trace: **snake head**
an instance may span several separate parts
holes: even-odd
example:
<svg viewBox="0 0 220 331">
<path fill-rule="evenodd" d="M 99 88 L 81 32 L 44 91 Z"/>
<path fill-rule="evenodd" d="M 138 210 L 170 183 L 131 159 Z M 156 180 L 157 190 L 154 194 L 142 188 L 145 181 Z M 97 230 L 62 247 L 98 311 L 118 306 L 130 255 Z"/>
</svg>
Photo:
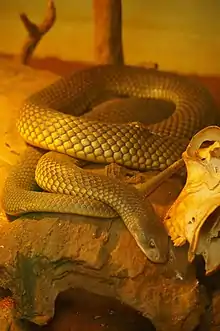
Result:
<svg viewBox="0 0 220 331">
<path fill-rule="evenodd" d="M 168 261 L 169 239 L 167 233 L 163 232 L 163 236 L 158 235 L 158 237 L 147 235 L 146 237 L 144 234 L 138 237 L 138 245 L 143 252 L 151 262 L 156 263 L 165 263 Z"/>
<path fill-rule="evenodd" d="M 154 210 L 152 205 L 149 202 L 148 210 L 148 214 L 142 215 L 139 219 L 139 230 L 136 229 L 133 233 L 136 241 L 138 245 L 142 251 L 149 260 L 154 263 L 167 263 L 169 256 L 169 237 L 167 232 L 163 224 Z"/>
</svg>

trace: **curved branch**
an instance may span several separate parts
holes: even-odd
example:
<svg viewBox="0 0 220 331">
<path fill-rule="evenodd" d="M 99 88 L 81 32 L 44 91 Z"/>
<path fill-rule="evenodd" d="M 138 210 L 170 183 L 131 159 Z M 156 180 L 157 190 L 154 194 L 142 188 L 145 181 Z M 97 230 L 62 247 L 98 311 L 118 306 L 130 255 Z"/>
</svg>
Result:
<svg viewBox="0 0 220 331">
<path fill-rule="evenodd" d="M 21 57 L 21 62 L 22 64 L 26 64 L 29 62 L 32 55 L 36 47 L 42 38 L 51 28 L 53 26 L 56 19 L 56 9 L 53 0 L 48 0 L 46 15 L 42 23 L 38 25 L 34 23 L 29 19 L 25 13 L 20 13 L 20 17 L 28 33 L 28 37 L 24 44 L 22 48 Z"/>
</svg>

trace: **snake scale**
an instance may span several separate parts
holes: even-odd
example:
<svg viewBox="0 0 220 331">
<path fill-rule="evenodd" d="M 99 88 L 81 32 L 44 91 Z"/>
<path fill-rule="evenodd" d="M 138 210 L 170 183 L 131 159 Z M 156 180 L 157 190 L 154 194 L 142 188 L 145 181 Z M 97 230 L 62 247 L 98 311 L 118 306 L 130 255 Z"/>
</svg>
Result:
<svg viewBox="0 0 220 331">
<path fill-rule="evenodd" d="M 24 213 L 42 211 L 53 212 L 74 213 L 104 217 L 111 217 L 120 216 L 140 248 L 151 261 L 160 263 L 166 261 L 168 252 L 168 235 L 163 225 L 159 220 L 149 201 L 143 199 L 139 191 L 132 186 L 115 179 L 85 171 L 76 165 L 74 159 L 85 160 L 91 162 L 108 164 L 113 162 L 126 167 L 143 171 L 151 169 L 164 169 L 181 157 L 189 139 L 199 130 L 203 127 L 214 123 L 216 111 L 214 103 L 212 98 L 206 89 L 185 77 L 173 73 L 141 68 L 133 66 L 98 65 L 75 73 L 59 80 L 28 97 L 21 106 L 17 127 L 20 134 L 27 143 L 31 145 L 19 163 L 14 166 L 6 181 L 3 196 L 3 206 L 8 214 L 19 215 Z M 174 103 L 175 111 L 166 119 L 146 127 L 138 123 L 114 123 L 102 122 L 82 116 L 95 105 L 99 104 L 107 94 L 123 97 L 133 97 L 151 99 L 160 99 Z M 39 187 L 47 192 L 36 192 Z"/>
</svg>

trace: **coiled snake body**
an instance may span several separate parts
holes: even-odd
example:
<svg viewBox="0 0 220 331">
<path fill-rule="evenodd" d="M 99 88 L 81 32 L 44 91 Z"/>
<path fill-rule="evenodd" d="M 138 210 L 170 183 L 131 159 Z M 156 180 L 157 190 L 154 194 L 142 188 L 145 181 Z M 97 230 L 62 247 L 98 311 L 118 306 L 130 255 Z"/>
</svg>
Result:
<svg viewBox="0 0 220 331">
<path fill-rule="evenodd" d="M 17 125 L 18 131 L 28 144 L 47 150 L 58 152 L 62 154 L 50 152 L 41 157 L 42 153 L 30 147 L 21 162 L 14 168 L 6 181 L 3 198 L 3 204 L 7 213 L 17 215 L 27 212 L 36 211 L 73 212 L 96 216 L 109 217 L 120 215 L 139 246 L 149 259 L 155 262 L 163 262 L 167 259 L 168 245 L 167 233 L 155 214 L 151 205 L 147 200 L 143 201 L 141 194 L 134 188 L 115 180 L 85 172 L 74 165 L 67 155 L 75 158 L 98 163 L 109 163 L 114 162 L 126 167 L 144 171 L 150 169 L 164 169 L 175 161 L 180 158 L 189 138 L 204 126 L 213 124 L 215 119 L 215 106 L 211 97 L 205 89 L 181 76 L 171 73 L 129 66 L 115 66 L 107 65 L 93 67 L 73 74 L 67 78 L 60 79 L 53 84 L 30 96 L 22 105 Z M 173 102 L 176 109 L 169 118 L 152 125 L 147 128 L 138 124 L 130 124 L 104 123 L 81 116 L 104 98 L 107 94 L 145 98 L 162 99 Z M 50 193 L 33 191 L 36 187 L 35 179 L 40 187 Z M 92 198 L 94 203 L 87 201 L 86 198 Z M 37 165 L 36 178 L 34 169 Z M 78 199 L 76 205 L 73 199 Z M 71 110 L 74 115 L 70 115 Z"/>
</svg>

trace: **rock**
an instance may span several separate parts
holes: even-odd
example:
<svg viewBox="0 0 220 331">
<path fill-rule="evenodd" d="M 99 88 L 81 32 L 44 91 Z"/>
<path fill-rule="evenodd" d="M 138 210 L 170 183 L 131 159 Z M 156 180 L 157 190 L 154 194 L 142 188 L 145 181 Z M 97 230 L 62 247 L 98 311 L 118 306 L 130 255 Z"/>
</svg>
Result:
<svg viewBox="0 0 220 331">
<path fill-rule="evenodd" d="M 6 298 L 0 299 L 0 330 L 3 331 L 24 331 L 24 329 L 21 324 L 20 321 L 14 319 L 13 314 L 14 304 L 13 300 L 9 297 L 4 297 Z"/>
<path fill-rule="evenodd" d="M 186 268 L 181 270 L 182 279 L 175 271 L 179 269 L 171 265 L 153 265 L 143 255 L 137 247 L 135 242 L 122 223 L 118 220 L 101 222 L 94 219 L 65 215 L 34 215 L 33 217 L 26 216 L 7 225 L 1 233 L 1 247 L 0 264 L 3 276 L 0 280 L 0 286 L 10 289 L 16 302 L 17 317 L 21 318 L 25 317 L 38 324 L 44 324 L 54 315 L 54 302 L 58 294 L 72 287 L 83 288 L 94 293 L 116 298 L 141 312 L 152 321 L 158 330 L 177 330 L 181 323 L 181 330 L 189 330 L 189 324 L 196 326 L 200 313 L 202 313 L 204 301 L 201 297 L 193 269 L 187 263 L 187 253 L 185 249 L 182 253 L 186 258 L 185 262 L 177 256 L 180 264 Z M 191 313 L 190 321 L 185 317 Z M 183 328 L 183 322 L 188 327 Z M 10 257 L 8 252 L 10 246 Z"/>
<path fill-rule="evenodd" d="M 128 306 L 114 299 L 107 298 L 102 296 L 96 295 L 81 289 L 70 289 L 70 290 L 63 292 L 58 298 L 56 302 L 56 309 L 54 317 L 47 328 L 47 329 L 55 331 L 65 330 L 84 331 L 90 330 L 91 331 L 130 331 L 139 330 L 156 331 L 149 320 L 145 318 Z"/>
<path fill-rule="evenodd" d="M 197 246 L 195 253 L 199 255 L 203 256 L 205 264 L 205 271 L 206 275 L 211 275 L 215 273 L 219 269 L 220 253 L 219 249 L 220 241 L 219 235 L 220 227 L 220 210 L 218 207 L 207 219 L 201 228 Z"/>
<path fill-rule="evenodd" d="M 137 310 L 150 319 L 157 330 L 169 331 L 176 330 L 189 331 L 194 329 L 198 324 L 207 302 L 206 292 L 197 282 L 194 266 L 189 264 L 187 260 L 187 247 L 174 248 L 172 244 L 169 263 L 162 265 L 156 265 L 149 262 L 138 248 L 133 238 L 119 219 L 114 220 L 103 220 L 71 215 L 49 214 L 39 214 L 27 215 L 12 222 L 6 219 L 1 210 L 0 225 L 0 287 L 11 290 L 12 296 L 16 303 L 13 313 L 13 319 L 26 319 L 40 325 L 45 324 L 54 315 L 54 302 L 59 293 L 72 288 L 81 288 L 93 293 L 108 297 L 114 297 Z M 4 61 L 0 61 L 1 94 L 0 103 L 4 110 L 1 114 L 0 139 L 1 154 L 0 161 L 2 175 L 0 185 L 1 189 L 11 164 L 15 163 L 26 146 L 15 130 L 15 120 L 17 116 L 17 108 L 27 95 L 52 82 L 57 77 L 47 72 L 37 71 Z M 158 213 L 162 217 L 176 198 L 182 186 L 178 180 L 170 179 L 151 195 L 150 199 Z"/>
<path fill-rule="evenodd" d="M 213 313 L 212 330 L 215 331 L 213 330 L 217 331 L 220 327 L 220 291 L 217 291 L 214 295 L 212 305 L 213 309 L 212 313 Z"/>
</svg>

